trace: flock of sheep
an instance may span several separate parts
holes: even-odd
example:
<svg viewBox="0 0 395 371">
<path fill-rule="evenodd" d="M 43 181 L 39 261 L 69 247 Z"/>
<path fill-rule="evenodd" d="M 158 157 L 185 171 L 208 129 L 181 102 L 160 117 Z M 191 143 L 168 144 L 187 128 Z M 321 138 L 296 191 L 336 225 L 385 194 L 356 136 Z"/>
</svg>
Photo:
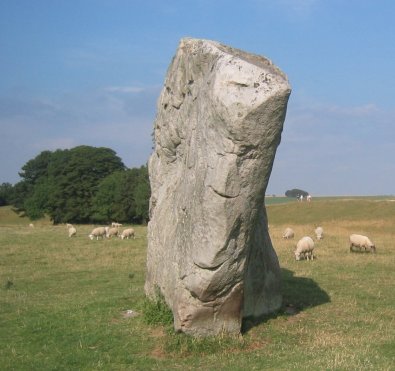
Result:
<svg viewBox="0 0 395 371">
<path fill-rule="evenodd" d="M 135 238 L 135 232 L 133 228 L 126 228 L 121 233 L 120 228 L 123 224 L 112 222 L 111 227 L 107 226 L 103 227 L 97 227 L 93 229 L 89 235 L 89 237 L 92 241 L 95 237 L 97 241 L 100 238 L 104 239 L 104 237 L 109 238 L 113 237 L 118 237 L 124 239 Z M 75 236 L 77 232 L 75 227 L 71 224 L 66 224 L 68 229 L 68 233 L 69 237 Z"/>
<path fill-rule="evenodd" d="M 295 259 L 298 261 L 302 259 L 313 260 L 314 258 L 313 249 L 314 251 L 314 242 L 312 238 L 308 236 L 304 236 L 297 242 L 295 252 Z M 376 247 L 367 236 L 356 234 L 352 234 L 349 236 L 350 248 L 350 252 L 357 251 L 369 251 L 375 254 L 376 250 Z M 285 229 L 282 237 L 285 239 L 290 239 L 294 238 L 294 231 L 289 227 Z M 321 240 L 324 236 L 324 232 L 322 227 L 317 227 L 314 232 L 317 240 Z"/>
<path fill-rule="evenodd" d="M 135 238 L 135 232 L 133 228 L 126 228 L 121 233 L 120 228 L 123 224 L 112 222 L 111 226 L 99 227 L 94 228 L 89 235 L 90 240 L 107 237 L 105 238 L 118 237 L 124 239 Z M 313 260 L 314 258 L 313 250 L 315 245 L 313 239 L 309 236 L 304 236 L 297 242 L 295 252 L 294 250 L 295 258 L 298 261 L 304 259 L 309 260 Z M 356 234 L 351 234 L 349 237 L 350 247 L 350 252 L 359 251 L 369 251 L 375 254 L 376 250 L 376 247 L 367 236 Z M 284 231 L 282 238 L 286 239 L 293 239 L 295 235 L 292 228 L 287 227 Z M 317 241 L 324 238 L 324 229 L 320 226 L 314 230 Z M 76 236 L 77 230 L 72 224 L 66 224 L 68 231 L 68 236 L 71 237 Z M 34 225 L 30 223 L 29 227 L 34 227 Z"/>
</svg>

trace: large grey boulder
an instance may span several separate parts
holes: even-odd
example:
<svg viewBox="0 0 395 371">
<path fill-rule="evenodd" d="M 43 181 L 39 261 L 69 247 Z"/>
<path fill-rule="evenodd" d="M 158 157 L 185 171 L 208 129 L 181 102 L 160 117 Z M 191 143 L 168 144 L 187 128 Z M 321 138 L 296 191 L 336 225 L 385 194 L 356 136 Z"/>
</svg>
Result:
<svg viewBox="0 0 395 371">
<path fill-rule="evenodd" d="M 147 273 L 145 287 L 148 296 L 153 297 L 161 293 L 173 312 L 175 329 L 197 336 L 217 334 L 221 332 L 240 333 L 242 318 L 258 318 L 276 310 L 281 306 L 280 277 L 279 263 L 268 233 L 264 197 L 276 150 L 280 142 L 290 88 L 286 76 L 266 58 L 241 51 L 213 41 L 184 38 L 181 42 L 168 70 L 164 87 L 159 98 L 154 131 L 155 149 L 149 160 L 149 171 L 152 195 L 150 202 L 150 221 L 148 227 Z"/>
</svg>

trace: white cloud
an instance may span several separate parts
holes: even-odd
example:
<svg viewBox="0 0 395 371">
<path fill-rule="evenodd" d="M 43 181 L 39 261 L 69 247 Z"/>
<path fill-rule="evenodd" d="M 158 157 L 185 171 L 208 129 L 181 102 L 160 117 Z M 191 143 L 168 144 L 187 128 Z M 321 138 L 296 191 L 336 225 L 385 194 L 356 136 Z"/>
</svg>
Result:
<svg viewBox="0 0 395 371">
<path fill-rule="evenodd" d="M 26 162 L 36 156 L 42 151 L 70 148 L 80 145 L 102 146 L 112 148 L 121 158 L 127 167 L 136 166 L 146 163 L 152 147 L 152 140 L 151 136 L 159 88 L 155 86 L 147 86 L 140 88 L 131 85 L 115 86 L 82 92 L 75 92 L 52 98 L 42 98 L 22 96 L 0 99 L 1 114 L 0 119 L 0 131 L 2 135 L 3 143 L 0 149 L 0 157 L 8 159 L 7 164 L 0 162 L 0 183 L 8 181 L 13 182 L 17 181 L 17 173 Z"/>
<path fill-rule="evenodd" d="M 304 20 L 311 17 L 318 4 L 321 0 L 278 0 L 274 1 L 270 0 L 254 0 L 258 5 L 267 7 L 276 8 L 280 10 L 282 14 L 286 14 L 290 19 L 297 21 Z"/>
<path fill-rule="evenodd" d="M 285 190 L 295 187 L 299 187 L 317 195 L 356 194 L 388 194 L 393 193 L 392 185 L 395 181 L 395 171 L 393 151 L 393 138 L 395 134 L 395 112 L 386 110 L 372 103 L 353 106 L 341 106 L 335 104 L 309 101 L 305 99 L 290 103 L 285 124 L 281 143 L 278 149 L 268 190 L 270 194 L 283 194 Z"/>
<path fill-rule="evenodd" d="M 124 44 L 114 39 L 100 39 L 100 41 L 91 41 L 87 43 L 83 43 L 78 46 L 63 49 L 60 54 L 60 58 L 67 66 L 71 67 L 88 66 L 92 67 L 99 66 L 117 61 L 121 57 L 127 57 L 132 55 L 132 48 L 131 44 Z"/>
<path fill-rule="evenodd" d="M 141 87 L 133 86 L 111 86 L 106 88 L 105 87 L 105 91 L 119 93 L 139 93 L 144 92 L 145 89 Z"/>
<path fill-rule="evenodd" d="M 77 145 L 77 143 L 76 138 L 66 137 L 58 137 L 54 136 L 54 137 L 40 139 L 36 139 L 32 144 L 32 148 L 38 153 L 44 150 L 48 150 L 53 151 L 59 149 L 66 149 L 71 148 Z"/>
<path fill-rule="evenodd" d="M 314 8 L 318 2 L 318 0 L 278 0 L 278 3 L 285 9 L 292 12 L 296 15 L 300 17 L 305 17 L 311 15 L 311 14 L 314 9 Z"/>
</svg>

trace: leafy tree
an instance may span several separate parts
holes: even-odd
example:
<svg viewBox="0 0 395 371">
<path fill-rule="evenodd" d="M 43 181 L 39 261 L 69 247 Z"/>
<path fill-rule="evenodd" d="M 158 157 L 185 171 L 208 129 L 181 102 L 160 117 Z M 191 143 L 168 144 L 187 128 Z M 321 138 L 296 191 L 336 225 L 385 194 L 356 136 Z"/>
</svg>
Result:
<svg viewBox="0 0 395 371">
<path fill-rule="evenodd" d="M 147 220 L 148 216 L 148 205 L 150 194 L 147 168 L 143 165 L 140 169 L 136 168 L 114 173 L 103 179 L 99 186 L 93 201 L 93 220 L 100 222 L 108 222 L 112 221 L 125 222 L 143 222 Z"/>
<path fill-rule="evenodd" d="M 87 222 L 91 221 L 92 207 L 93 198 L 97 192 L 99 183 L 107 176 L 116 171 L 126 169 L 121 160 L 112 149 L 102 147 L 98 148 L 86 146 L 79 146 L 67 151 L 66 155 L 57 156 L 51 163 L 49 174 L 53 182 L 53 191 L 49 200 L 48 207 L 49 214 L 54 223 L 67 222 Z"/>
<path fill-rule="evenodd" d="M 123 206 L 121 192 L 121 186 L 124 181 L 125 176 L 125 172 L 118 171 L 111 174 L 102 180 L 98 186 L 98 190 L 92 202 L 93 203 L 92 210 L 93 212 L 92 219 L 98 222 L 107 223 L 112 220 L 116 220 L 121 222 L 126 221 L 121 216 L 122 212 L 121 210 Z"/>
<path fill-rule="evenodd" d="M 13 196 L 13 186 L 9 183 L 2 183 L 0 186 L 0 206 L 3 206 L 8 205 L 11 203 Z"/>
<path fill-rule="evenodd" d="M 13 195 L 11 202 L 17 212 L 35 218 L 37 218 L 45 213 L 43 209 L 41 213 L 37 210 L 38 204 L 42 205 L 44 202 L 42 199 L 44 195 L 40 195 L 41 201 L 37 203 L 37 199 L 38 195 L 34 196 L 34 188 L 38 182 L 43 183 L 43 178 L 48 179 L 48 168 L 53 155 L 52 151 L 43 151 L 33 159 L 28 161 L 22 168 L 22 170 L 18 175 L 23 179 L 14 186 Z M 31 207 L 33 210 L 29 211 Z"/>
<path fill-rule="evenodd" d="M 150 190 L 150 186 L 147 166 L 143 166 L 140 168 L 140 172 L 137 184 L 135 190 L 134 195 L 136 211 L 136 217 L 140 222 L 145 223 L 149 220 L 149 201 L 151 192 Z"/>
<path fill-rule="evenodd" d="M 69 150 L 45 151 L 24 165 L 20 174 L 23 180 L 15 185 L 13 203 L 19 212 L 23 212 L 32 218 L 37 218 L 47 213 L 55 223 L 66 222 L 90 222 L 92 212 L 92 201 L 97 191 L 100 181 L 113 172 L 125 169 L 125 165 L 112 149 L 101 147 L 79 146 Z"/>
<path fill-rule="evenodd" d="M 26 216 L 30 217 L 30 219 L 35 220 L 44 217 L 48 209 L 48 201 L 49 197 L 48 196 L 51 192 L 51 187 L 50 183 L 46 177 L 42 177 L 35 185 L 33 191 L 29 197 L 24 201 L 24 207 Z"/>
<path fill-rule="evenodd" d="M 33 185 L 29 184 L 27 181 L 23 180 L 14 185 L 13 190 L 12 198 L 11 199 L 11 203 L 14 207 L 14 210 L 19 213 L 24 214 L 25 210 L 24 203 L 25 201 L 31 194 L 33 190 Z"/>
<path fill-rule="evenodd" d="M 37 156 L 33 159 L 28 161 L 22 168 L 23 172 L 19 172 L 19 176 L 30 185 L 35 185 L 38 180 L 44 176 L 48 176 L 48 167 L 52 157 L 53 153 L 50 151 L 43 151 Z"/>
<path fill-rule="evenodd" d="M 305 198 L 309 193 L 303 190 L 297 189 L 291 189 L 293 190 L 288 190 L 285 192 L 285 196 L 287 197 L 291 197 L 295 198 L 301 196 L 302 194 Z"/>
</svg>

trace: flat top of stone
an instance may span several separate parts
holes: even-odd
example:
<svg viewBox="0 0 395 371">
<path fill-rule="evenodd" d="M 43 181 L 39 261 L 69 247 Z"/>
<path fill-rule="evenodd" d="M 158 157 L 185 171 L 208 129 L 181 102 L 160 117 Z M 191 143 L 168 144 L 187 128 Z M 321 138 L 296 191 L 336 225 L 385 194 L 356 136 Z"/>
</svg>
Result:
<svg viewBox="0 0 395 371">
<path fill-rule="evenodd" d="M 181 39 L 180 43 L 180 47 L 184 47 L 199 48 L 203 49 L 207 48 L 213 50 L 211 51 L 217 50 L 217 53 L 221 53 L 229 55 L 242 60 L 248 63 L 255 65 L 256 67 L 268 70 L 269 69 L 271 73 L 281 75 L 284 79 L 288 81 L 286 74 L 279 69 L 272 61 L 267 58 L 263 56 L 247 52 L 240 49 L 234 48 L 213 40 L 203 39 L 199 39 L 187 37 Z"/>
</svg>

